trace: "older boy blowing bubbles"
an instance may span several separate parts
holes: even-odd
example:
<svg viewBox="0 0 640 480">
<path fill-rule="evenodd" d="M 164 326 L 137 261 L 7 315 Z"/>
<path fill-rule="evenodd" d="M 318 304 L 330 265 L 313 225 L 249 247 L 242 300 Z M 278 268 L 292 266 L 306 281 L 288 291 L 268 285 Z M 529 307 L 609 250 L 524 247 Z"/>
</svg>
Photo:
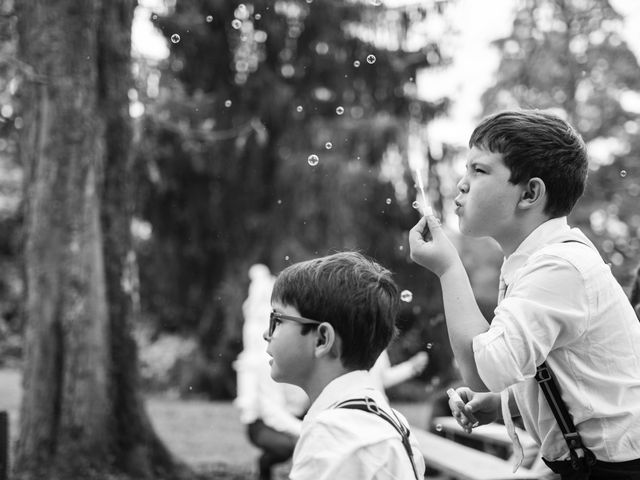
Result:
<svg viewBox="0 0 640 480">
<path fill-rule="evenodd" d="M 410 233 L 411 258 L 437 275 L 441 282 L 451 345 L 468 388 L 457 391 L 481 423 L 488 423 L 501 415 L 518 410 L 528 431 L 540 445 L 544 461 L 564 479 L 640 479 L 640 326 L 627 298 L 589 240 L 577 229 L 568 226 L 566 217 L 583 192 L 587 173 L 587 157 L 583 140 L 565 121 L 541 111 L 502 112 L 484 119 L 471 135 L 466 172 L 458 184 L 459 193 L 455 200 L 461 233 L 474 237 L 489 236 L 498 242 L 504 254 L 499 302 L 490 325 L 483 317 L 475 301 L 466 272 L 456 250 L 433 215 L 422 218 Z M 557 423 L 534 377 L 537 367 L 545 360 L 557 379 L 565 402 L 584 444 L 598 460 L 589 473 L 574 470 L 566 460 L 570 452 Z M 472 428 L 462 412 L 450 402 L 453 412 L 463 428 Z"/>
<path fill-rule="evenodd" d="M 425 466 L 417 445 L 408 435 L 407 422 L 401 415 L 390 408 L 383 393 L 378 390 L 368 371 L 393 337 L 400 294 L 388 270 L 357 253 L 345 252 L 291 265 L 280 273 L 273 289 L 270 327 L 264 336 L 268 343 L 267 352 L 271 357 L 271 375 L 274 380 L 299 386 L 306 392 L 312 403 L 303 421 L 300 437 L 294 451 L 290 479 L 295 480 L 315 480 L 422 479 Z"/>
</svg>

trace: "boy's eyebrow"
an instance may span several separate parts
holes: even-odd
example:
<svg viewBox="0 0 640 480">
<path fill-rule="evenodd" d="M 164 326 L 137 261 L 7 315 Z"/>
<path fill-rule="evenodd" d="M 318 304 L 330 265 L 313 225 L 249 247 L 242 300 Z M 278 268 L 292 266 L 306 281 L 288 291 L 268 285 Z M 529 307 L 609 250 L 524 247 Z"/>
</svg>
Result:
<svg viewBox="0 0 640 480">
<path fill-rule="evenodd" d="M 467 160 L 466 167 L 467 169 L 474 166 L 480 166 L 484 168 L 488 169 L 492 166 L 491 165 L 485 162 L 480 161 L 478 160 L 472 159 L 468 161 Z"/>
</svg>

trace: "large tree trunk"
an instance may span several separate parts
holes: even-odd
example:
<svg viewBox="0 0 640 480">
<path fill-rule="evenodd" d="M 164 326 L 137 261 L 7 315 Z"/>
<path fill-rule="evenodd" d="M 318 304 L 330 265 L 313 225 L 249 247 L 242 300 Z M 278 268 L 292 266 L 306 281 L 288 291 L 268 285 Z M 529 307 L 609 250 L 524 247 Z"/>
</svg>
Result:
<svg viewBox="0 0 640 480">
<path fill-rule="evenodd" d="M 60 0 L 56 2 L 20 0 L 18 7 L 19 54 L 27 73 L 22 90 L 24 126 L 20 135 L 20 155 L 25 168 L 26 308 L 24 391 L 15 466 L 16 478 L 45 479 L 106 478 L 109 473 L 122 472 L 140 478 L 173 477 L 171 457 L 152 431 L 137 389 L 136 349 L 131 334 L 132 306 L 122 281 L 130 248 L 129 225 L 129 199 L 131 128 L 128 111 L 130 31 L 134 0 Z"/>
<path fill-rule="evenodd" d="M 102 17 L 98 31 L 100 110 L 106 121 L 105 171 L 102 195 L 102 218 L 107 297 L 109 308 L 111 373 L 110 381 L 114 388 L 110 388 L 114 440 L 113 451 L 118 470 L 128 472 L 138 477 L 174 477 L 176 466 L 167 450 L 155 434 L 145 410 L 138 386 L 137 347 L 131 333 L 136 312 L 133 300 L 137 295 L 137 266 L 130 230 L 133 205 L 133 182 L 132 127 L 129 112 L 128 90 L 134 86 L 131 76 L 131 23 L 136 0 L 105 0 L 102 9 Z"/>
</svg>

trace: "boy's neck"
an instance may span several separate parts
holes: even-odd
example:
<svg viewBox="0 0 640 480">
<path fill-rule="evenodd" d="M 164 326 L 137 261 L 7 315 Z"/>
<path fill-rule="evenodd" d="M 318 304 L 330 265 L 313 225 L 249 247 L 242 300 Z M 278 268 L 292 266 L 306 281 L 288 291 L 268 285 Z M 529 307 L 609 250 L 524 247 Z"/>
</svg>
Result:
<svg viewBox="0 0 640 480">
<path fill-rule="evenodd" d="M 327 385 L 337 378 L 351 371 L 347 369 L 339 362 L 336 363 L 332 362 L 329 364 L 321 364 L 310 377 L 303 389 L 308 396 L 312 404 L 315 401 Z"/>
<path fill-rule="evenodd" d="M 509 257 L 522 243 L 529 235 L 541 225 L 550 219 L 547 215 L 543 216 L 531 216 L 523 221 L 507 234 L 500 238 L 494 238 L 500 246 L 505 257 Z"/>
</svg>

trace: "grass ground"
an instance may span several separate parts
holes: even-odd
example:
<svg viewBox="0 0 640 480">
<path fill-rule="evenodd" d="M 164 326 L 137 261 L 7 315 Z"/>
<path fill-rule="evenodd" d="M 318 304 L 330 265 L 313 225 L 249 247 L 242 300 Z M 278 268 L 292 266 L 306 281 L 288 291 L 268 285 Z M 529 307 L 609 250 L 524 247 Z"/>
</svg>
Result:
<svg viewBox="0 0 640 480">
<path fill-rule="evenodd" d="M 158 434 L 174 454 L 199 471 L 206 472 L 213 478 L 240 480 L 249 480 L 255 478 L 255 464 L 259 451 L 249 443 L 239 419 L 237 411 L 230 402 L 215 402 L 203 400 L 186 400 L 176 399 L 165 396 L 152 396 L 147 398 L 147 409 Z M 0 410 L 9 411 L 11 438 L 15 440 L 17 433 L 19 406 L 21 391 L 20 385 L 21 376 L 18 370 L 0 370 Z M 421 404 L 397 404 L 393 406 L 405 415 L 411 424 L 425 426 L 429 414 L 428 405 Z M 277 480 L 286 480 L 289 466 L 284 464 L 276 469 Z"/>
</svg>

